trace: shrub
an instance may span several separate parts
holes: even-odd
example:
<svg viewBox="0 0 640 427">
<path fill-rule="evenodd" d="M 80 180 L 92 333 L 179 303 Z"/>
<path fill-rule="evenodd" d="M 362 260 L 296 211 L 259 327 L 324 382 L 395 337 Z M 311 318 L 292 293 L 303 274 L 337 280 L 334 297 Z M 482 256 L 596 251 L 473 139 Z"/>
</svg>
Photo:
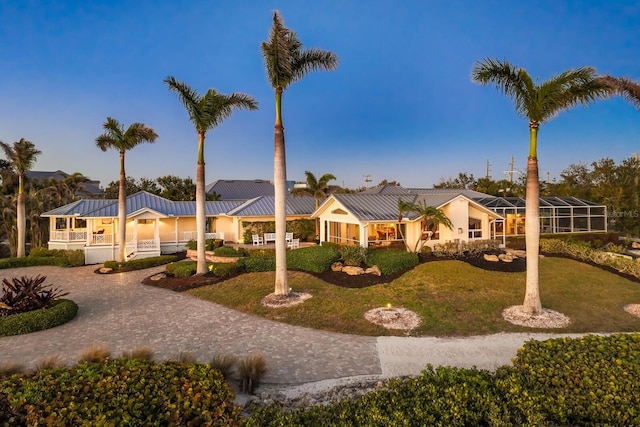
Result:
<svg viewBox="0 0 640 427">
<path fill-rule="evenodd" d="M 122 355 L 122 359 L 135 360 L 153 360 L 154 351 L 149 347 L 141 347 L 135 349 L 131 351 L 124 351 Z"/>
<path fill-rule="evenodd" d="M 197 269 L 197 262 L 193 261 L 183 261 L 179 262 L 172 263 L 167 265 L 166 271 L 172 274 L 176 277 L 189 277 L 196 273 Z"/>
<path fill-rule="evenodd" d="M 136 259 L 128 260 L 130 261 L 120 262 L 111 260 L 104 262 L 104 267 L 113 269 L 114 272 L 121 272 L 134 271 L 164 265 L 176 261 L 176 255 L 162 255 L 154 257 Z"/>
<path fill-rule="evenodd" d="M 189 250 L 197 250 L 197 241 L 195 240 L 189 240 L 186 245 Z"/>
<path fill-rule="evenodd" d="M 7 426 L 26 426 L 27 424 L 25 416 L 25 410 L 16 411 L 9 402 L 8 396 L 0 390 L 0 425 Z"/>
<path fill-rule="evenodd" d="M 0 317 L 0 336 L 7 336 L 24 334 L 51 328 L 65 323 L 71 320 L 76 316 L 78 309 L 77 304 L 71 300 L 61 299 L 54 302 L 49 308 L 42 310 L 38 310 L 15 314 L 8 316 Z"/>
<path fill-rule="evenodd" d="M 35 368 L 37 371 L 49 369 L 55 369 L 64 366 L 64 364 L 61 359 L 57 354 L 53 356 L 48 356 L 44 358 L 37 363 Z"/>
<path fill-rule="evenodd" d="M 79 363 L 104 363 L 108 362 L 111 356 L 111 352 L 105 347 L 100 345 L 96 345 L 83 350 L 83 351 L 79 359 Z"/>
<path fill-rule="evenodd" d="M 540 405 L 547 418 L 555 425 L 640 425 L 640 385 L 637 380 L 640 375 L 640 364 L 638 358 L 640 354 L 640 334 L 617 334 L 606 337 L 590 335 L 579 338 L 560 338 L 543 341 L 529 341 L 519 350 L 514 362 L 514 370 L 518 375 L 522 385 L 529 388 L 538 395 L 541 401 Z"/>
<path fill-rule="evenodd" d="M 252 354 L 240 360 L 238 368 L 240 379 L 240 391 L 246 394 L 252 394 L 255 389 L 259 384 L 267 369 L 266 365 L 266 361 L 263 355 L 259 354 Z"/>
<path fill-rule="evenodd" d="M 340 251 L 341 257 L 345 265 L 358 267 L 365 261 L 367 253 L 367 249 L 361 246 L 357 245 L 349 245 L 340 247 Z"/>
<path fill-rule="evenodd" d="M 0 294 L 0 317 L 50 307 L 54 300 L 68 295 L 68 292 L 64 292 L 57 288 L 52 288 L 52 285 L 44 285 L 47 276 L 28 277 L 24 276 L 20 278 L 3 279 L 2 284 L 2 291 Z"/>
<path fill-rule="evenodd" d="M 60 249 L 49 249 L 46 247 L 41 246 L 35 247 L 30 249 L 28 257 L 62 257 L 66 256 L 67 251 Z"/>
<path fill-rule="evenodd" d="M 329 270 L 332 264 L 340 258 L 340 253 L 333 248 L 321 246 L 312 246 L 293 250 L 287 252 L 287 268 L 305 271 L 319 273 Z"/>
<path fill-rule="evenodd" d="M 236 356 L 231 355 L 227 355 L 215 354 L 211 359 L 209 365 L 220 372 L 225 380 L 229 379 L 234 369 L 234 365 L 236 364 L 237 360 Z"/>
<path fill-rule="evenodd" d="M 242 248 L 234 249 L 233 247 L 227 246 L 223 246 L 218 248 L 214 250 L 214 255 L 222 257 L 243 257 L 247 255 L 246 251 Z"/>
<path fill-rule="evenodd" d="M 0 362 L 0 379 L 10 376 L 14 374 L 21 373 L 25 372 L 24 366 L 13 362 Z"/>
<path fill-rule="evenodd" d="M 275 257 L 275 248 L 264 248 L 256 249 L 250 248 L 252 249 L 246 249 L 247 255 L 250 257 Z"/>
<path fill-rule="evenodd" d="M 404 251 L 376 251 L 370 253 L 365 260 L 367 266 L 378 266 L 382 274 L 391 274 L 409 268 L 416 266 L 419 263 L 418 254 Z"/>
<path fill-rule="evenodd" d="M 269 257 L 255 257 L 251 257 L 240 259 L 241 264 L 246 272 L 256 272 L 275 271 L 275 256 Z"/>
<path fill-rule="evenodd" d="M 2 389 L 7 395 L 11 408 L 29 408 L 25 425 L 192 425 L 225 426 L 240 424 L 240 408 L 233 403 L 234 395 L 218 371 L 205 364 L 183 364 L 172 362 L 158 364 L 148 361 L 118 359 L 102 364 L 81 364 L 71 369 L 39 372 L 31 375 L 22 375 L 3 380 Z"/>
<path fill-rule="evenodd" d="M 209 271 L 213 274 L 218 277 L 228 277 L 236 275 L 244 271 L 244 267 L 239 263 L 212 263 L 208 265 Z"/>
<path fill-rule="evenodd" d="M 85 264 L 85 255 L 83 250 L 71 250 L 67 251 L 67 256 L 69 264 L 71 267 L 75 267 L 84 266 Z"/>
<path fill-rule="evenodd" d="M 62 267 L 69 267 L 69 261 L 68 257 L 46 256 L 48 257 L 32 257 L 10 258 L 0 259 L 0 269 L 15 268 L 50 265 Z"/>
</svg>

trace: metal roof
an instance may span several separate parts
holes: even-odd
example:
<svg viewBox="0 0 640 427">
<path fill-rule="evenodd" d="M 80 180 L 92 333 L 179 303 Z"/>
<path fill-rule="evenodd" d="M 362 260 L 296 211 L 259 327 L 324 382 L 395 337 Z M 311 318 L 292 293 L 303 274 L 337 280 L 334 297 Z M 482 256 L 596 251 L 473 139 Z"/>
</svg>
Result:
<svg viewBox="0 0 640 427">
<path fill-rule="evenodd" d="M 539 197 L 539 203 L 540 207 L 590 207 L 588 206 L 604 207 L 604 205 L 589 201 L 572 197 Z M 526 199 L 522 197 L 485 197 L 483 198 L 476 198 L 475 201 L 490 209 L 503 208 L 525 208 L 526 204 Z"/>
<path fill-rule="evenodd" d="M 397 221 L 399 215 L 398 208 L 398 200 L 401 199 L 408 202 L 415 202 L 417 195 L 402 195 L 402 196 L 387 194 L 371 194 L 355 193 L 353 194 L 334 194 L 331 196 L 341 204 L 360 221 Z M 407 216 L 411 221 L 419 217 L 415 212 L 409 212 Z"/>
<path fill-rule="evenodd" d="M 264 180 L 218 180 L 205 187 L 205 191 L 209 194 L 215 193 L 219 195 L 221 200 L 245 200 L 255 198 L 261 196 L 274 196 L 274 186 L 270 181 Z"/>
<path fill-rule="evenodd" d="M 101 209 L 110 204 L 117 203 L 117 200 L 91 199 L 82 199 L 51 210 L 40 215 L 41 217 L 58 216 L 64 216 L 83 215 L 87 213 Z"/>
<path fill-rule="evenodd" d="M 247 201 L 236 208 L 227 213 L 231 216 L 271 216 L 275 215 L 275 196 L 261 196 Z M 315 209 L 315 198 L 307 196 L 286 196 L 286 215 L 310 215 Z"/>
</svg>

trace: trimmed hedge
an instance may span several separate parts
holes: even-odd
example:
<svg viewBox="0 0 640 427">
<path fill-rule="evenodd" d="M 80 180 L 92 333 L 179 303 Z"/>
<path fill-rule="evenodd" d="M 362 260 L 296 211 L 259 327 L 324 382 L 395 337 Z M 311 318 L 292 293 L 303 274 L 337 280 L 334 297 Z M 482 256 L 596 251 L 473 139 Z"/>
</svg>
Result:
<svg viewBox="0 0 640 427">
<path fill-rule="evenodd" d="M 67 299 L 61 299 L 54 302 L 52 306 L 43 310 L 36 310 L 0 317 L 0 336 L 8 336 L 24 334 L 51 328 L 65 323 L 73 319 L 77 315 L 78 307 L 76 303 Z"/>
<path fill-rule="evenodd" d="M 179 262 L 175 262 L 171 263 L 166 266 L 166 271 L 171 274 L 172 274 L 176 277 L 189 277 L 196 273 L 197 269 L 197 261 L 181 261 Z"/>
<path fill-rule="evenodd" d="M 484 370 L 443 367 L 434 370 L 430 365 L 417 379 L 391 379 L 384 388 L 355 399 L 348 399 L 325 406 L 314 406 L 291 412 L 287 412 L 276 406 L 256 409 L 246 423 L 247 426 L 344 426 L 348 425 L 369 426 L 423 426 L 507 426 L 640 425 L 640 385 L 637 380 L 640 370 L 640 333 L 607 336 L 587 336 L 575 339 L 565 338 L 528 342 L 519 350 L 513 366 L 505 366 L 492 373 Z"/>
<path fill-rule="evenodd" d="M 47 265 L 63 267 L 70 267 L 69 259 L 66 257 L 54 257 L 48 256 L 46 257 L 32 257 L 10 258 L 0 259 L 0 269 L 17 268 L 36 266 L 43 266 Z"/>
<path fill-rule="evenodd" d="M 218 277 L 228 277 L 242 273 L 244 270 L 244 266 L 237 262 L 235 263 L 212 263 L 208 264 L 208 270 L 213 274 Z"/>
<path fill-rule="evenodd" d="M 161 256 L 145 258 L 135 259 L 124 262 L 112 261 L 114 260 L 105 261 L 104 267 L 113 269 L 114 272 L 123 272 L 139 270 L 167 264 L 174 262 L 178 258 L 174 255 L 161 255 Z"/>
<path fill-rule="evenodd" d="M 63 368 L 39 371 L 34 374 L 15 375 L 0 382 L 0 392 L 6 393 L 12 412 L 26 413 L 26 425 L 99 425 L 104 426 L 127 425 L 135 426 L 152 425 L 185 425 L 232 426 L 240 424 L 240 408 L 233 403 L 234 394 L 219 372 L 208 365 L 171 362 L 159 364 L 146 360 L 133 360 L 118 359 L 105 363 L 83 363 L 71 369 Z"/>
<path fill-rule="evenodd" d="M 287 268 L 311 272 L 320 273 L 329 270 L 332 264 L 336 261 L 340 259 L 340 253 L 333 248 L 321 246 L 311 246 L 287 251 Z"/>
<path fill-rule="evenodd" d="M 403 251 L 371 251 L 367 256 L 365 262 L 367 266 L 371 267 L 375 265 L 379 268 L 382 274 L 391 274 L 418 265 L 419 261 L 418 255 L 415 253 Z"/>
<path fill-rule="evenodd" d="M 244 268 L 245 272 L 258 272 L 275 271 L 275 256 L 249 256 L 251 257 L 241 259 L 240 261 Z"/>
<path fill-rule="evenodd" d="M 223 246 L 214 250 L 214 255 L 222 257 L 242 257 L 247 256 L 246 250 L 242 248 L 235 249 L 229 246 Z"/>
</svg>

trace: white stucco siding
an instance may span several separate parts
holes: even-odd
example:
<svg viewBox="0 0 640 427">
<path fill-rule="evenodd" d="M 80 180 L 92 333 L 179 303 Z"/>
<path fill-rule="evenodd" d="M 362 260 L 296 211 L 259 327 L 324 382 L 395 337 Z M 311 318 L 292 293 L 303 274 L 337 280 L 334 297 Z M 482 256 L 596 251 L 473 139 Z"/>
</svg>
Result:
<svg viewBox="0 0 640 427">
<path fill-rule="evenodd" d="M 440 242 L 452 241 L 456 239 L 460 239 L 460 241 L 468 241 L 468 235 L 469 204 L 467 199 L 460 197 L 453 200 L 442 208 L 444 212 L 452 223 L 454 228 L 450 229 L 444 226 L 440 225 Z"/>
</svg>

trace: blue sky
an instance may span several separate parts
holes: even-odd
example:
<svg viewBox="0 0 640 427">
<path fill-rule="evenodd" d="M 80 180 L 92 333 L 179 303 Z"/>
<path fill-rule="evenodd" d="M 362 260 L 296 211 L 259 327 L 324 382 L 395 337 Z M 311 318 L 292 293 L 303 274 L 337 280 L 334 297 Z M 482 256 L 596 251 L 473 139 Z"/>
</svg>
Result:
<svg viewBox="0 0 640 427">
<path fill-rule="evenodd" d="M 108 115 L 127 125 L 139 121 L 157 130 L 157 143 L 140 145 L 125 155 L 128 176 L 154 178 L 167 174 L 195 177 L 197 137 L 183 107 L 162 81 L 170 74 L 203 93 L 210 87 L 224 93 L 245 92 L 260 102 L 260 111 L 236 111 L 232 117 L 206 134 L 206 182 L 218 179 L 273 179 L 274 93 L 267 81 L 259 44 L 268 38 L 273 10 L 279 10 L 286 26 L 296 31 L 304 46 L 331 50 L 341 58 L 336 72 L 315 72 L 290 86 L 283 98 L 288 180 L 303 180 L 305 169 L 318 175 L 333 172 L 339 184 L 354 188 L 365 185 L 364 175 L 370 175 L 373 185 L 386 178 L 410 187 L 428 187 L 463 170 L 484 177 L 489 159 L 493 179 L 502 179 L 513 154 L 516 169 L 525 169 L 528 144 L 528 122 L 514 112 L 513 103 L 492 87 L 472 84 L 469 73 L 475 61 L 488 57 L 507 60 L 543 80 L 572 67 L 593 66 L 600 72 L 640 80 L 640 1 L 380 1 L 275 1 L 56 1 L 0 0 L 0 140 L 10 144 L 23 136 L 43 151 L 33 170 L 60 170 L 82 173 L 105 184 L 118 179 L 118 157 L 116 151 L 101 152 L 94 144 Z M 618 98 L 564 112 L 540 128 L 538 153 L 541 175 L 555 177 L 571 163 L 589 163 L 609 156 L 618 162 L 640 150 L 640 111 Z"/>
</svg>

